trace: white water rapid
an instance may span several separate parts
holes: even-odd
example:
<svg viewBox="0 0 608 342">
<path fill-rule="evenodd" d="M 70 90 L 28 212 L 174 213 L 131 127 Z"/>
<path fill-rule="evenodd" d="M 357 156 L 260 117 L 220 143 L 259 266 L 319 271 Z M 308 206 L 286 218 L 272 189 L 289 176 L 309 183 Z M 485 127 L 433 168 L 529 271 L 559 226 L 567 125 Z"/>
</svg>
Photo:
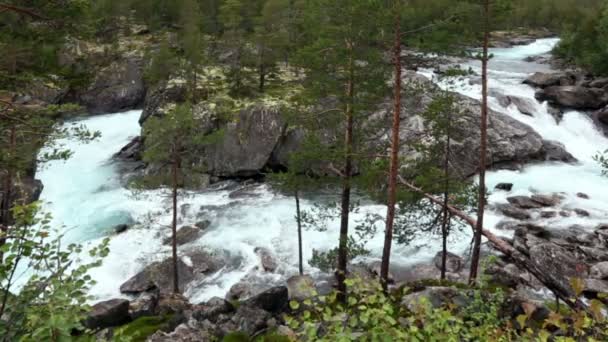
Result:
<svg viewBox="0 0 608 342">
<path fill-rule="evenodd" d="M 121 296 L 119 286 L 151 262 L 169 258 L 169 246 L 163 245 L 163 239 L 169 235 L 170 205 L 165 191 L 148 191 L 136 196 L 121 186 L 117 169 L 111 162 L 111 156 L 141 131 L 138 124 L 139 110 L 123 113 L 89 117 L 77 121 L 92 130 L 101 130 L 102 138 L 90 144 L 81 144 L 70 141 L 62 142 L 75 153 L 67 162 L 52 162 L 37 172 L 45 187 L 40 200 L 46 202 L 45 210 L 53 214 L 55 226 L 63 226 L 66 241 L 95 245 L 105 236 L 111 236 L 110 253 L 101 267 L 91 271 L 98 284 L 91 290 L 97 301 Z M 254 252 L 254 247 L 266 247 L 274 253 L 279 263 L 276 273 L 257 275 L 268 283 L 277 283 L 297 272 L 297 239 L 294 216 L 295 206 L 293 199 L 275 193 L 266 186 L 258 186 L 251 197 L 229 198 L 229 191 L 211 191 L 192 193 L 180 200 L 184 207 L 181 226 L 209 219 L 212 225 L 201 238 L 184 245 L 181 251 L 198 248 L 214 251 L 228 251 L 237 261 L 214 274 L 194 281 L 185 293 L 194 303 L 216 296 L 224 296 L 231 286 L 250 273 L 256 273 L 259 259 Z M 538 104 L 533 117 L 522 115 L 514 107 L 502 108 L 495 99 L 491 99 L 491 106 L 531 126 L 545 138 L 562 142 L 570 153 L 581 161 L 576 165 L 550 163 L 528 166 L 522 171 L 492 171 L 488 177 L 489 190 L 498 182 L 513 182 L 514 188 L 510 195 L 529 195 L 532 190 L 545 193 L 564 192 L 566 199 L 562 206 L 589 210 L 591 218 L 557 218 L 548 225 L 568 226 L 576 223 L 591 226 L 607 218 L 608 198 L 608 180 L 601 177 L 601 169 L 592 159 L 593 154 L 608 149 L 608 141 L 595 127 L 585 113 L 567 112 L 562 122 L 557 124 L 544 104 Z M 492 51 L 495 57 L 490 64 L 491 87 L 502 90 L 505 94 L 534 99 L 534 89 L 520 83 L 533 71 L 546 71 L 549 67 L 523 61 L 524 57 L 548 53 L 556 43 L 557 39 L 542 39 L 530 45 Z M 441 249 L 438 237 L 425 237 L 407 246 L 395 246 L 393 254 L 394 263 L 409 264 L 429 260 Z M 332 249 L 337 243 L 339 222 L 332 223 L 326 232 L 305 231 L 304 236 L 304 256 L 307 261 L 312 255 L 311 249 Z M 480 98 L 481 88 L 464 80 L 454 86 L 453 90 L 475 98 Z M 461 253 L 468 249 L 470 234 L 466 232 L 452 238 L 450 251 Z M 379 232 L 368 244 L 374 258 L 380 258 L 383 240 L 381 226 Z M 384 215 L 385 207 L 377 205 L 367 205 L 353 219 L 361 218 L 366 211 Z M 119 235 L 114 235 L 112 227 L 121 223 L 134 223 L 133 227 Z M 498 214 L 489 212 L 486 226 L 492 228 L 501 218 Z M 507 201 L 505 193 L 496 192 L 490 200 L 494 203 Z M 578 191 L 588 194 L 592 199 L 586 201 L 575 196 Z M 471 63 L 473 70 L 479 71 L 479 67 Z M 304 209 L 311 205 L 305 200 Z"/>
</svg>

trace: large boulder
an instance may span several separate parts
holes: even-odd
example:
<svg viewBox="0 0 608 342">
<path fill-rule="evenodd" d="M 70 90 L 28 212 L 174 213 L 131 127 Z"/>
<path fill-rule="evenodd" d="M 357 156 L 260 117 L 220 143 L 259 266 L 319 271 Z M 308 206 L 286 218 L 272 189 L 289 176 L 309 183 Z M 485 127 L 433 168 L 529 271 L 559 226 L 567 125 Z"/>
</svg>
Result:
<svg viewBox="0 0 608 342">
<path fill-rule="evenodd" d="M 258 247 L 253 250 L 258 256 L 260 259 L 261 266 L 264 271 L 267 272 L 275 272 L 278 266 L 275 258 L 272 253 L 268 248 Z"/>
<path fill-rule="evenodd" d="M 308 275 L 298 275 L 290 277 L 287 281 L 287 284 L 289 299 L 296 300 L 304 300 L 313 296 L 316 292 L 314 279 Z"/>
<path fill-rule="evenodd" d="M 537 72 L 527 78 L 523 83 L 530 85 L 535 87 L 544 88 L 552 86 L 568 86 L 576 84 L 576 76 L 572 73 L 568 72 L 546 73 L 541 72 Z"/>
<path fill-rule="evenodd" d="M 137 294 L 158 288 L 162 293 L 169 293 L 173 291 L 173 266 L 172 259 L 169 258 L 161 262 L 156 262 L 146 267 L 140 272 L 132 277 L 120 286 L 120 292 L 127 294 Z M 179 282 L 182 287 L 186 284 L 193 280 L 194 276 L 193 268 L 185 263 L 180 258 L 178 261 L 178 276 Z"/>
<path fill-rule="evenodd" d="M 143 64 L 142 60 L 135 58 L 116 61 L 98 71 L 89 87 L 82 93 L 78 97 L 80 102 L 92 113 L 100 113 L 117 112 L 135 108 L 142 104 L 145 96 L 146 91 L 143 76 Z"/>
<path fill-rule="evenodd" d="M 179 246 L 195 241 L 203 235 L 203 231 L 196 227 L 188 226 L 184 226 L 177 230 L 176 235 L 176 244 Z M 168 236 L 170 237 L 165 238 L 164 243 L 166 245 L 170 245 L 172 242 L 172 236 Z"/>
<path fill-rule="evenodd" d="M 579 278 L 586 278 L 588 273 L 588 268 L 586 264 L 578 259 L 576 256 L 564 248 L 553 243 L 544 242 L 532 246 L 529 250 L 531 261 L 536 267 L 543 270 L 564 288 L 570 288 L 570 279 L 574 277 Z"/>
<path fill-rule="evenodd" d="M 464 260 L 459 256 L 453 253 L 447 252 L 446 255 L 446 272 L 455 273 L 460 272 L 464 266 Z M 436 267 L 441 270 L 442 266 L 443 252 L 438 252 L 434 257 L 433 261 Z"/>
<path fill-rule="evenodd" d="M 120 286 L 120 292 L 127 294 L 137 294 L 155 289 L 156 288 L 162 293 L 171 293 L 173 290 L 173 266 L 172 259 L 169 258 L 162 261 L 153 263 L 149 265 L 128 280 Z M 198 251 L 186 254 L 178 259 L 178 274 L 179 284 L 182 289 L 190 283 L 199 274 L 206 274 L 217 270 L 220 266 L 220 260 L 214 255 Z"/>
<path fill-rule="evenodd" d="M 129 308 L 129 301 L 125 299 L 113 299 L 107 301 L 101 302 L 94 305 L 88 315 L 85 321 L 85 326 L 90 329 L 101 329 L 120 325 L 130 321 Z"/>
<path fill-rule="evenodd" d="M 258 308 L 262 309 L 269 312 L 280 312 L 288 305 L 289 297 L 288 288 L 284 286 L 279 286 L 270 289 L 259 294 L 249 299 L 242 303 L 242 306 L 246 306 Z"/>
<path fill-rule="evenodd" d="M 228 123 L 223 128 L 223 134 L 219 141 L 206 148 L 204 152 L 205 165 L 211 174 L 222 177 L 245 177 L 258 175 L 267 164 L 273 151 L 274 151 L 286 128 L 278 107 L 266 106 L 262 104 L 256 104 L 243 109 L 239 112 L 235 120 Z"/>
<path fill-rule="evenodd" d="M 586 109 L 599 109 L 608 104 L 608 94 L 603 89 L 595 88 L 588 88 L 581 86 L 552 86 L 536 92 L 536 98 L 540 101 L 547 101 L 551 104 L 568 108 L 585 110 Z"/>
</svg>

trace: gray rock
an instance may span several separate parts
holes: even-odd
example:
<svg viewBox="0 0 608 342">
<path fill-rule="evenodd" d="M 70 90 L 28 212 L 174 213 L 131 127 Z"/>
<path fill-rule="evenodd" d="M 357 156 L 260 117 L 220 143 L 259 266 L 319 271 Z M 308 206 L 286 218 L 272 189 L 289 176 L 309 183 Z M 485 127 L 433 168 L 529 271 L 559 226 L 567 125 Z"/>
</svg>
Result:
<svg viewBox="0 0 608 342">
<path fill-rule="evenodd" d="M 559 205 L 561 201 L 561 198 L 557 196 L 553 195 L 542 195 L 536 194 L 531 196 L 531 200 L 535 202 L 540 204 L 545 207 L 553 207 Z"/>
<path fill-rule="evenodd" d="M 551 73 L 547 73 L 537 72 L 532 75 L 526 79 L 523 83 L 536 87 L 543 88 L 553 86 L 563 86 L 574 85 L 576 82 L 576 77 L 574 74 L 565 72 Z"/>
<path fill-rule="evenodd" d="M 497 204 L 497 209 L 504 215 L 508 217 L 520 220 L 527 220 L 531 218 L 531 215 L 527 211 L 514 206 L 510 204 L 499 204 L 498 206 Z"/>
<path fill-rule="evenodd" d="M 544 205 L 538 202 L 533 200 L 532 198 L 525 196 L 513 196 L 507 198 L 507 201 L 511 204 L 520 209 L 537 209 L 543 207 Z"/>
<path fill-rule="evenodd" d="M 590 215 L 591 214 L 587 211 L 583 209 L 577 208 L 578 209 L 574 209 L 574 212 L 578 215 L 576 216 L 583 217 L 589 217 Z"/>
<path fill-rule="evenodd" d="M 594 88 L 603 88 L 607 86 L 608 86 L 608 78 L 604 77 L 600 78 L 598 78 L 590 82 L 589 87 Z"/>
<path fill-rule="evenodd" d="M 580 192 L 578 194 L 577 192 L 577 197 L 584 199 L 590 199 L 590 196 L 584 193 Z"/>
<path fill-rule="evenodd" d="M 608 262 L 604 261 L 605 262 L 600 262 L 595 264 L 591 266 L 590 271 L 590 277 L 594 279 L 608 280 Z"/>
<path fill-rule="evenodd" d="M 200 221 L 196 223 L 195 222 L 195 227 L 197 227 L 199 229 L 204 231 L 205 230 L 210 227 L 211 223 L 211 221 L 207 220 L 202 220 L 204 221 Z"/>
<path fill-rule="evenodd" d="M 140 272 L 128 280 L 120 286 L 120 292 L 127 294 L 136 294 L 148 291 L 157 288 L 164 293 L 169 293 L 173 291 L 173 281 L 172 277 L 173 271 L 173 266 L 171 258 L 170 258 L 160 262 L 156 262 L 146 267 Z M 193 268 L 184 263 L 180 258 L 178 261 L 178 276 L 180 284 L 182 287 L 194 279 L 194 272 Z"/>
<path fill-rule="evenodd" d="M 572 154 L 568 152 L 563 144 L 559 142 L 547 140 L 543 140 L 542 156 L 545 161 L 554 161 L 574 164 L 578 161 Z"/>
<path fill-rule="evenodd" d="M 585 285 L 583 291 L 586 296 L 596 297 L 599 294 L 608 294 L 608 281 L 597 279 L 585 279 L 584 281 Z"/>
<path fill-rule="evenodd" d="M 155 316 L 157 312 L 157 309 L 159 298 L 157 291 L 152 291 L 143 293 L 136 299 L 130 302 L 129 307 L 129 314 L 132 320 L 135 320 L 141 317 L 148 316 Z"/>
<path fill-rule="evenodd" d="M 290 277 L 287 281 L 287 285 L 289 297 L 290 300 L 296 300 L 300 301 L 305 299 L 310 298 L 316 293 L 315 283 L 312 277 L 308 275 L 297 275 Z"/>
<path fill-rule="evenodd" d="M 129 308 L 129 301 L 125 299 L 114 299 L 94 304 L 85 321 L 85 326 L 90 329 L 98 329 L 116 326 L 126 323 L 130 321 Z"/>
<path fill-rule="evenodd" d="M 116 61 L 99 71 L 96 75 L 92 83 L 85 92 L 80 95 L 80 102 L 92 113 L 106 113 L 117 112 L 135 108 L 142 104 L 146 92 L 143 77 L 143 70 L 142 61 L 138 59 L 125 59 L 127 60 Z"/>
<path fill-rule="evenodd" d="M 251 307 L 260 308 L 266 311 L 274 313 L 281 312 L 285 307 L 286 309 L 289 299 L 288 287 L 283 286 L 277 286 L 279 287 L 274 287 L 255 296 L 247 300 L 240 305 L 247 306 Z"/>
<path fill-rule="evenodd" d="M 587 266 L 582 262 L 573 254 L 564 248 L 552 243 L 545 242 L 532 246 L 529 251 L 532 263 L 550 275 L 565 288 L 570 288 L 570 279 L 573 277 L 586 278 L 588 271 Z"/>
<path fill-rule="evenodd" d="M 593 88 L 587 88 L 580 86 L 552 86 L 537 92 L 535 96 L 540 101 L 549 101 L 549 103 L 563 107 L 575 109 L 598 109 L 602 108 L 608 104 L 608 97 L 603 89 Z"/>
<path fill-rule="evenodd" d="M 584 246 L 577 246 L 577 249 L 581 251 L 585 256 L 586 260 L 595 262 L 608 261 L 608 252 L 603 248 L 592 247 Z"/>
<path fill-rule="evenodd" d="M 253 250 L 258 256 L 260 258 L 260 262 L 263 270 L 266 272 L 275 272 L 277 268 L 277 263 L 272 253 L 269 249 L 261 247 L 257 247 Z"/>
<path fill-rule="evenodd" d="M 185 226 L 178 229 L 176 233 L 176 242 L 178 246 L 186 244 L 196 240 L 202 236 L 203 233 L 198 227 Z M 165 239 L 163 243 L 166 245 L 170 245 L 172 242 L 172 237 L 170 236 Z"/>
<path fill-rule="evenodd" d="M 226 295 L 226 299 L 229 301 L 241 300 L 248 297 L 252 295 L 252 289 L 251 285 L 247 282 L 242 281 L 237 283 L 232 286 L 231 287 Z"/>
<path fill-rule="evenodd" d="M 204 303 L 199 304 L 195 307 L 192 315 L 196 320 L 201 321 L 208 320 L 212 322 L 217 321 L 218 316 L 224 314 L 229 314 L 235 310 L 234 306 L 229 302 L 221 298 L 215 297 L 210 300 Z"/>
<path fill-rule="evenodd" d="M 453 253 L 447 252 L 446 255 L 446 272 L 454 273 L 458 273 L 463 269 L 464 265 L 464 260 L 459 256 Z M 439 251 L 435 256 L 433 260 L 435 266 L 441 271 L 442 265 L 442 260 L 443 252 Z"/>
</svg>

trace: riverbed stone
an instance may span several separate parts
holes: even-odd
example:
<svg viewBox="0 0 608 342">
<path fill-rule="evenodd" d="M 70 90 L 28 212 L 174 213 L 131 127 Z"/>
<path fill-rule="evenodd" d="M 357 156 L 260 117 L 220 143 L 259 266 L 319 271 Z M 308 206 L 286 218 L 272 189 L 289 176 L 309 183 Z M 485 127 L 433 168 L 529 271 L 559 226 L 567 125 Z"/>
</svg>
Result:
<svg viewBox="0 0 608 342">
<path fill-rule="evenodd" d="M 520 220 L 526 220 L 531 219 L 531 217 L 530 213 L 525 210 L 521 209 L 510 204 L 500 204 L 496 206 L 496 207 L 502 214 L 508 217 Z"/>
<path fill-rule="evenodd" d="M 543 205 L 529 197 L 525 196 L 513 196 L 507 198 L 507 201 L 514 206 L 520 209 L 537 209 L 543 207 Z"/>
<path fill-rule="evenodd" d="M 99 329 L 121 325 L 130 321 L 129 308 L 129 301 L 125 299 L 111 299 L 113 300 L 104 301 L 93 305 L 85 321 L 85 326 L 90 329 Z"/>
<path fill-rule="evenodd" d="M 455 254 L 448 251 L 446 254 L 446 272 L 454 273 L 458 273 L 463 269 L 464 265 L 464 260 L 459 256 Z M 435 266 L 441 271 L 442 266 L 442 262 L 443 252 L 439 251 L 435 256 L 433 260 Z"/>
</svg>

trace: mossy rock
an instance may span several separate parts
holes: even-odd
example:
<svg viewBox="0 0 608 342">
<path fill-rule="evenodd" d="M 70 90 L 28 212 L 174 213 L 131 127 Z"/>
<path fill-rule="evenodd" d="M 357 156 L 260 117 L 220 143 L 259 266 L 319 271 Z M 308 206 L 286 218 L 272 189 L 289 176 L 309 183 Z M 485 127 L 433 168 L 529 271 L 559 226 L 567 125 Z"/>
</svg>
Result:
<svg viewBox="0 0 608 342">
<path fill-rule="evenodd" d="M 129 338 L 133 342 L 145 342 L 148 337 L 160 330 L 167 329 L 173 315 L 142 317 L 130 323 L 116 329 L 114 333 L 114 337 L 119 339 L 121 338 Z"/>
</svg>

